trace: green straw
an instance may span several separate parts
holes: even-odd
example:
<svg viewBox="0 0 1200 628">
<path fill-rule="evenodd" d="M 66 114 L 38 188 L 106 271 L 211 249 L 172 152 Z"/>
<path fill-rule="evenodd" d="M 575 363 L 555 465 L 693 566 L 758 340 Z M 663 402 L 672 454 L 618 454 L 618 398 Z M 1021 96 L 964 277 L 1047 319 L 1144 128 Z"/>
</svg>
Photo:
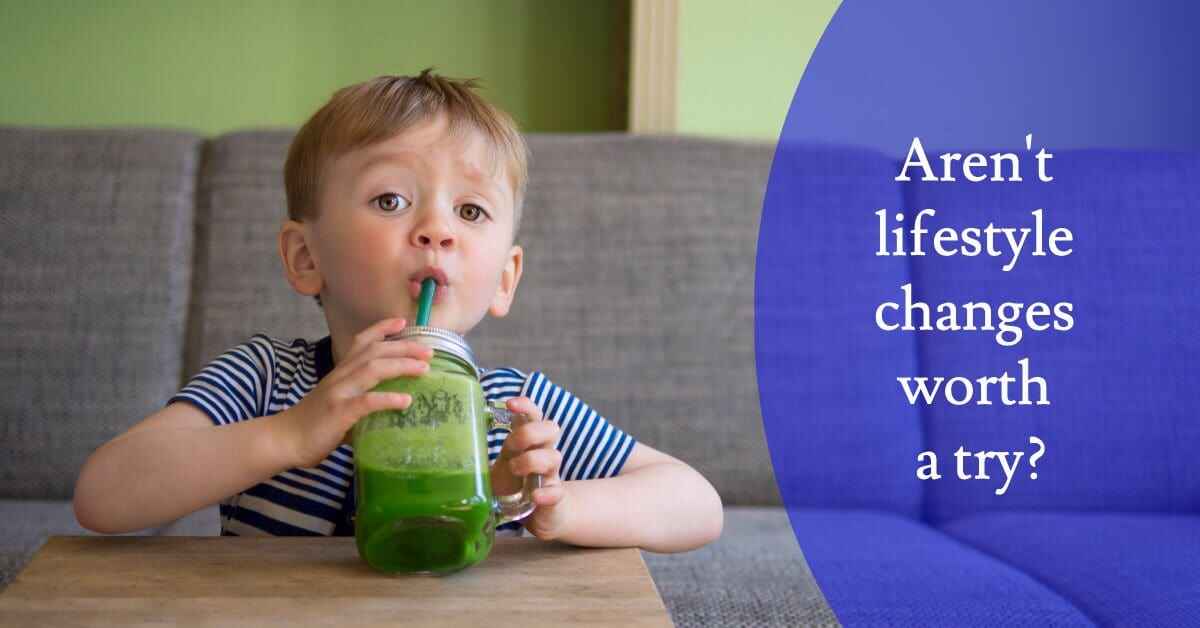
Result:
<svg viewBox="0 0 1200 628">
<path fill-rule="evenodd" d="M 415 325 L 422 326 L 428 325 L 429 317 L 431 312 L 434 295 L 436 288 L 436 281 L 433 277 L 429 277 L 423 280 L 420 294 L 418 311 Z"/>
</svg>

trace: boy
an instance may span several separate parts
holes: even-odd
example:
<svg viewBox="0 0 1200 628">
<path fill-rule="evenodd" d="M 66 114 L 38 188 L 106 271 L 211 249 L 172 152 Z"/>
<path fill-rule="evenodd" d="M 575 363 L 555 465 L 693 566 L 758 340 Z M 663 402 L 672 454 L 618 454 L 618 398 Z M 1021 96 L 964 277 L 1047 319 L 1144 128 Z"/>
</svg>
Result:
<svg viewBox="0 0 1200 628">
<path fill-rule="evenodd" d="M 407 394 L 370 392 L 382 379 L 425 374 L 433 351 L 412 341 L 384 341 L 414 318 L 421 281 L 432 276 L 438 284 L 430 324 L 466 334 L 486 315 L 507 315 L 523 270 L 523 248 L 515 243 L 526 183 L 527 149 L 511 118 L 475 95 L 473 82 L 442 78 L 427 70 L 415 77 L 382 77 L 340 90 L 297 132 L 284 167 L 289 214 L 277 237 L 287 280 L 298 293 L 314 297 L 325 315 L 330 336 L 314 342 L 298 339 L 288 342 L 258 334 L 209 363 L 162 409 L 92 453 L 77 481 L 73 507 L 80 524 L 99 533 L 117 533 L 157 526 L 220 501 L 222 534 L 353 535 L 353 454 L 348 431 L 360 417 L 377 410 L 408 407 L 412 400 Z M 588 546 L 635 546 L 658 552 L 685 551 L 715 540 L 722 527 L 722 503 L 711 485 L 688 465 L 634 440 L 540 373 L 504 368 L 484 371 L 484 395 L 534 419 L 509 432 L 495 431 L 488 436 L 494 494 L 514 493 L 527 473 L 543 474 L 543 486 L 534 492 L 535 512 L 520 523 L 538 538 Z"/>
</svg>

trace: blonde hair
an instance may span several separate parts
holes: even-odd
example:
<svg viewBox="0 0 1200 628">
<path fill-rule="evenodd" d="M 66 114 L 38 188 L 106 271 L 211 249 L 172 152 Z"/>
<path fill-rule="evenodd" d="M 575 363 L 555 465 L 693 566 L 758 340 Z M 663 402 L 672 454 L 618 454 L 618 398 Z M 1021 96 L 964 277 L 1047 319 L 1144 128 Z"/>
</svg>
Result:
<svg viewBox="0 0 1200 628">
<path fill-rule="evenodd" d="M 488 143 L 494 168 L 499 163 L 505 163 L 514 191 L 514 236 L 519 226 L 527 179 L 528 149 L 512 117 L 475 94 L 479 79 L 451 79 L 436 74 L 428 67 L 417 76 L 382 76 L 340 89 L 301 127 L 290 145 L 284 170 L 288 217 L 298 221 L 317 218 L 323 173 L 330 162 L 349 151 L 372 145 L 442 113 L 446 114 L 452 133 L 459 133 L 466 129 L 479 131 Z"/>
</svg>

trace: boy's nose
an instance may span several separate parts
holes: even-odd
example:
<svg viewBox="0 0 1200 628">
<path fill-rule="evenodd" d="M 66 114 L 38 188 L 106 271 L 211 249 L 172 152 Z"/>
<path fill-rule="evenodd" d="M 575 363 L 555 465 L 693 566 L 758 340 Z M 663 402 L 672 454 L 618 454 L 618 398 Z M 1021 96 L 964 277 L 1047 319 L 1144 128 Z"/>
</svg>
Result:
<svg viewBox="0 0 1200 628">
<path fill-rule="evenodd" d="M 419 248 L 451 248 L 455 242 L 453 233 L 447 228 L 443 221 L 434 219 L 425 222 L 417 226 L 413 233 L 413 245 Z"/>
</svg>

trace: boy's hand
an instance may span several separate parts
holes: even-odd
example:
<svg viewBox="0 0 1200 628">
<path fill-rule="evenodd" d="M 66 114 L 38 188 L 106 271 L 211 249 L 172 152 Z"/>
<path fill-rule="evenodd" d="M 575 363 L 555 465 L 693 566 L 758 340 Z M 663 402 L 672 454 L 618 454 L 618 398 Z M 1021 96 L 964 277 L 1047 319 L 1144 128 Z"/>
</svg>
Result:
<svg viewBox="0 0 1200 628">
<path fill-rule="evenodd" d="M 380 321 L 358 334 L 344 359 L 310 392 L 296 405 L 282 413 L 285 417 L 280 423 L 281 442 L 288 449 L 296 467 L 310 467 L 319 464 L 340 444 L 348 442 L 350 430 L 359 419 L 372 412 L 387 409 L 406 409 L 412 402 L 411 396 L 404 393 L 370 392 L 380 381 L 399 376 L 418 376 L 427 372 L 433 349 L 412 341 L 384 340 L 386 336 L 399 332 L 406 324 L 404 319 L 395 318 Z"/>
<path fill-rule="evenodd" d="M 521 492 L 525 475 L 538 474 L 542 475 L 542 486 L 532 492 L 536 510 L 521 522 L 533 535 L 544 540 L 551 540 L 560 537 L 566 528 L 569 509 L 566 487 L 559 477 L 561 454 L 555 447 L 561 429 L 552 421 L 544 421 L 541 410 L 527 397 L 510 399 L 506 405 L 509 410 L 526 415 L 529 420 L 514 424 L 491 470 L 491 482 L 494 495 L 507 495 Z"/>
</svg>

